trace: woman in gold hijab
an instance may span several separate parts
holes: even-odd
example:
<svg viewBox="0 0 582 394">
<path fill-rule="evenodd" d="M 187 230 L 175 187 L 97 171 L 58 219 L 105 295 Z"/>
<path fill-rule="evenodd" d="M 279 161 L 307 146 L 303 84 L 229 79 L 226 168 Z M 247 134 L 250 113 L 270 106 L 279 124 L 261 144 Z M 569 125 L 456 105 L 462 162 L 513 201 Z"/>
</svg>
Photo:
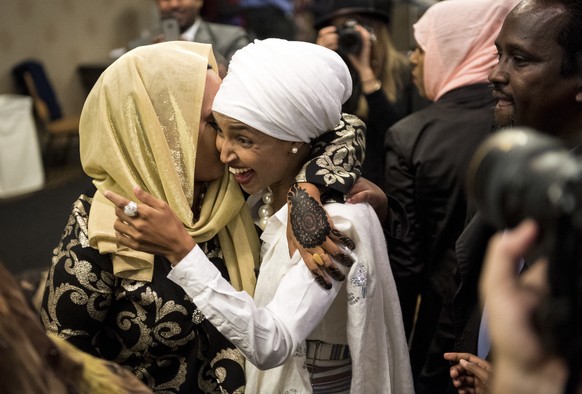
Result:
<svg viewBox="0 0 582 394">
<path fill-rule="evenodd" d="M 139 186 L 167 202 L 178 215 L 192 237 L 203 245 L 207 254 L 230 282 L 239 289 L 253 293 L 259 241 L 239 187 L 225 171 L 215 147 L 216 134 L 211 111 L 212 102 L 220 83 L 210 45 L 181 42 L 172 42 L 136 49 L 120 58 L 105 71 L 91 92 L 83 108 L 80 129 L 81 160 L 84 170 L 93 180 L 94 187 L 76 201 L 59 246 L 55 251 L 44 295 L 41 316 L 46 329 L 89 353 L 114 361 L 130 369 L 155 391 L 174 392 L 233 392 L 244 389 L 243 357 L 197 310 L 180 287 L 168 280 L 169 265 L 157 263 L 162 257 L 117 247 L 113 225 L 115 218 L 114 207 L 103 196 L 102 191 L 108 189 L 133 199 L 133 186 Z"/>
</svg>

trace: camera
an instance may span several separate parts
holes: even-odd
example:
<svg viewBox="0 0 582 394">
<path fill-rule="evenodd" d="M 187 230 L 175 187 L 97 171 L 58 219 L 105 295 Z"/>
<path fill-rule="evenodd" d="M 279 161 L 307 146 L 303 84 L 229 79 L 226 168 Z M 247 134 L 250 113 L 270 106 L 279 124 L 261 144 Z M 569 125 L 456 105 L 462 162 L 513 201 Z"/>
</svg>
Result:
<svg viewBox="0 0 582 394">
<path fill-rule="evenodd" d="M 527 217 L 532 218 L 542 224 L 548 224 L 560 216 L 574 214 L 577 209 L 582 209 L 582 196 L 575 193 L 580 188 L 581 174 L 580 161 L 563 147 L 559 140 L 528 128 L 511 128 L 493 133 L 477 150 L 469 167 L 467 177 L 467 189 L 471 198 L 476 202 L 483 215 L 498 229 L 514 227 Z"/>
<path fill-rule="evenodd" d="M 477 149 L 468 169 L 466 186 L 469 197 L 475 202 L 483 218 L 499 230 L 514 227 L 526 218 L 535 220 L 540 230 L 534 248 L 533 255 L 548 258 L 548 271 L 549 295 L 545 297 L 532 318 L 545 350 L 550 354 L 562 356 L 572 365 L 582 365 L 582 161 L 566 149 L 557 139 L 528 128 L 511 128 L 495 132 Z"/>
<path fill-rule="evenodd" d="M 346 54 L 351 54 L 356 55 L 360 53 L 362 49 L 362 39 L 360 33 L 354 28 L 358 23 L 356 20 L 348 19 L 342 26 L 338 28 L 337 33 L 339 37 L 338 42 L 339 51 L 340 51 Z"/>
</svg>

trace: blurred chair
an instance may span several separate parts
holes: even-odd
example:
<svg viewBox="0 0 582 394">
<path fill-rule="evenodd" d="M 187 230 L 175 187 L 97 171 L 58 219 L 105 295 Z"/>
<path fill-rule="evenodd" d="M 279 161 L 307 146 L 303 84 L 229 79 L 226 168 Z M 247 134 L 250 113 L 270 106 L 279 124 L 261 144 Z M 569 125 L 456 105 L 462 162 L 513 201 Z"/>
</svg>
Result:
<svg viewBox="0 0 582 394">
<path fill-rule="evenodd" d="M 64 116 L 55 92 L 41 62 L 34 60 L 28 60 L 18 64 L 13 68 L 12 73 L 16 83 L 22 92 L 32 97 L 33 101 L 36 119 L 38 123 L 39 129 L 44 135 L 46 142 L 44 145 L 43 154 L 46 164 L 50 155 L 54 155 L 54 151 L 61 148 L 60 157 L 58 160 L 58 164 L 64 164 L 68 157 L 69 151 L 74 142 L 78 140 L 79 116 Z"/>
<path fill-rule="evenodd" d="M 33 99 L 25 95 L 0 94 L 0 200 L 34 192 L 44 187 L 45 177 L 37 129 L 33 114 Z"/>
</svg>

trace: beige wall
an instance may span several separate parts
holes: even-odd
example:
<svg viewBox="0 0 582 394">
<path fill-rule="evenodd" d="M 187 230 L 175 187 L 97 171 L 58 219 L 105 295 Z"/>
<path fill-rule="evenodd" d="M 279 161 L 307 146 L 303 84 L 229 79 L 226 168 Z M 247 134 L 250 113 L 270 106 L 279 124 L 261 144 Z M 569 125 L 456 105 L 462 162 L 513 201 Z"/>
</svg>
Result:
<svg viewBox="0 0 582 394">
<path fill-rule="evenodd" d="M 127 42 L 139 36 L 141 31 L 150 27 L 157 18 L 155 4 L 152 0 L 1 0 L 0 15 L 0 93 L 17 93 L 11 74 L 11 68 L 20 61 L 30 58 L 37 58 L 43 62 L 58 96 L 65 114 L 80 113 L 85 95 L 77 69 L 78 64 L 102 61 L 107 61 L 109 51 L 114 48 L 125 46 Z"/>
<path fill-rule="evenodd" d="M 19 62 L 31 58 L 37 58 L 44 63 L 65 114 L 76 114 L 80 112 L 86 94 L 76 67 L 83 63 L 106 62 L 111 49 L 125 46 L 131 40 L 140 36 L 141 32 L 155 26 L 158 18 L 157 9 L 153 0 L 1 0 L 0 15 L 0 93 L 17 93 L 11 74 L 11 68 Z M 395 7 L 393 19 L 393 37 L 398 48 L 406 52 L 412 45 L 410 26 L 418 16 L 413 8 L 400 3 Z"/>
</svg>

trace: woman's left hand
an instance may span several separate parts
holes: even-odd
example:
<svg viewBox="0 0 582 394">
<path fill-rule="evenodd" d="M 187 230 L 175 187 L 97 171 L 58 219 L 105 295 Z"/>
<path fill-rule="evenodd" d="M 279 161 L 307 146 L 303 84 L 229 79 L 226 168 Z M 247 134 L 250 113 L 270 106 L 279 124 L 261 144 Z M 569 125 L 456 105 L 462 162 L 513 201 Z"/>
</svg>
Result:
<svg viewBox="0 0 582 394">
<path fill-rule="evenodd" d="M 294 183 L 288 194 L 289 214 L 287 230 L 287 234 L 290 256 L 298 249 L 305 263 L 321 286 L 330 290 L 332 285 L 329 276 L 339 281 L 343 281 L 346 277 L 337 267 L 331 257 L 350 268 L 354 261 L 347 250 L 355 249 L 355 244 L 349 237 L 337 230 L 321 203 L 319 190 L 315 185 L 308 183 Z"/>
<path fill-rule="evenodd" d="M 156 198 L 136 186 L 133 191 L 141 204 L 137 204 L 137 213 L 133 216 L 128 216 L 123 210 L 129 204 L 129 200 L 111 191 L 105 191 L 104 196 L 114 203 L 117 219 L 114 224 L 117 242 L 132 249 L 166 257 L 173 266 L 180 261 L 197 245 L 185 229 L 183 224 L 166 202 Z"/>
</svg>

